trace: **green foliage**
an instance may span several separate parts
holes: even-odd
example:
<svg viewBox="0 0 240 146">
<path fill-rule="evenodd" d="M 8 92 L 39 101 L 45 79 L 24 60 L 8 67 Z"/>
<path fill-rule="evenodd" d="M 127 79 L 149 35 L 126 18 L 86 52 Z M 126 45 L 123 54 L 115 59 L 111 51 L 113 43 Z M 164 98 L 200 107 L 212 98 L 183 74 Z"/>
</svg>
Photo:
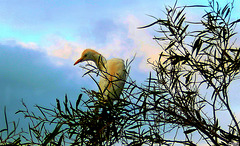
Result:
<svg viewBox="0 0 240 146">
<path fill-rule="evenodd" d="M 4 107 L 4 112 L 5 120 L 6 128 L 0 130 L 0 145 L 19 145 L 21 141 L 20 139 L 21 135 L 21 134 L 25 133 L 22 131 L 18 132 L 17 130 L 19 122 L 18 120 L 17 124 L 14 120 L 12 123 L 12 127 L 8 122 L 7 118 L 7 114 L 6 107 Z"/>
<path fill-rule="evenodd" d="M 146 144 L 151 145 L 155 144 L 164 145 L 180 144 L 187 145 L 197 145 L 199 141 L 204 141 L 210 145 L 226 145 L 232 142 L 240 142 L 240 131 L 239 124 L 230 106 L 228 88 L 234 80 L 238 79 L 240 59 L 240 49 L 236 47 L 232 39 L 235 34 L 234 29 L 239 20 L 231 21 L 231 12 L 233 8 L 233 3 L 229 4 L 222 8 L 214 1 L 210 1 L 209 6 L 194 5 L 194 6 L 177 7 L 176 4 L 172 7 L 166 7 L 166 19 L 158 19 L 154 17 L 157 20 L 151 24 L 140 28 L 146 28 L 158 25 L 157 33 L 160 35 L 154 38 L 162 49 L 159 52 L 159 59 L 153 62 L 148 63 L 152 65 L 154 73 L 150 72 L 145 85 L 138 85 L 129 76 L 120 99 L 106 101 L 104 102 L 100 101 L 102 94 L 83 88 L 76 102 L 70 102 L 66 94 L 64 101 L 56 100 L 56 106 L 52 108 L 48 108 L 36 105 L 41 115 L 37 115 L 29 110 L 23 102 L 24 110 L 17 111 L 30 120 L 28 131 L 16 133 L 17 125 L 13 122 L 14 129 L 11 132 L 6 115 L 5 118 L 6 128 L 0 131 L 0 140 L 1 144 L 48 145 L 112 145 L 116 143 L 120 143 L 133 146 Z M 188 22 L 186 16 L 184 9 L 203 8 L 208 9 L 200 22 Z M 88 75 L 97 83 L 92 76 L 100 74 L 94 66 L 89 65 L 82 67 L 88 71 L 83 75 Z M 228 114 L 227 118 L 233 121 L 225 125 L 219 125 L 221 119 L 217 116 L 223 112 Z M 189 27 L 197 25 L 201 30 L 189 31 Z M 127 61 L 127 74 L 129 71 L 131 61 Z M 178 140 L 180 134 L 183 140 Z M 5 132 L 6 137 L 2 138 Z"/>
<path fill-rule="evenodd" d="M 201 22 L 195 23 L 185 21 L 185 15 L 182 11 L 189 7 L 180 7 L 166 8 L 166 19 L 159 19 L 150 25 L 141 28 L 144 28 L 159 24 L 159 33 L 162 37 L 155 37 L 163 51 L 160 55 L 159 60 L 151 63 L 157 75 L 156 81 L 162 90 L 166 92 L 165 98 L 160 98 L 149 103 L 150 111 L 159 116 L 158 123 L 168 123 L 182 128 L 184 132 L 186 139 L 191 139 L 188 135 L 194 132 L 198 132 L 207 143 L 211 145 L 227 144 L 232 141 L 240 141 L 240 134 L 239 123 L 236 118 L 231 109 L 229 102 L 228 88 L 231 82 L 236 79 L 239 74 L 239 48 L 235 48 L 231 38 L 236 34 L 234 31 L 235 26 L 240 20 L 230 21 L 233 4 L 227 4 L 222 10 L 217 2 L 211 1 L 209 6 L 210 10 L 203 16 Z M 228 111 L 229 117 L 233 122 L 229 124 L 230 131 L 224 130 L 218 123 L 217 112 Z M 186 31 L 190 24 L 195 24 L 203 26 L 204 30 L 191 31 Z M 200 91 L 207 87 L 212 93 L 210 98 Z M 212 110 L 212 115 L 207 113 L 203 107 L 210 107 Z M 169 42 L 167 46 L 160 45 L 167 41 Z M 192 7 L 206 7 L 204 6 L 189 6 Z M 189 42 L 192 38 L 193 42 Z"/>
</svg>

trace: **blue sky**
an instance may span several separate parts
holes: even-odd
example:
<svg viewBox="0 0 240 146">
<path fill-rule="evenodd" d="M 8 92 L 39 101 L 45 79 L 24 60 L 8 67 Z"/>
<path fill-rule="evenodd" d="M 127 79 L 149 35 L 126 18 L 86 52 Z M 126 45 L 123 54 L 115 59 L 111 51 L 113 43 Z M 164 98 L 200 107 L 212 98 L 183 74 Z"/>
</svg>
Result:
<svg viewBox="0 0 240 146">
<path fill-rule="evenodd" d="M 0 0 L 0 7 L 0 87 L 1 91 L 0 102 L 1 100 L 0 109 L 1 112 L 6 105 L 9 117 L 15 120 L 15 112 L 22 107 L 20 103 L 22 98 L 30 107 L 36 104 L 49 106 L 55 103 L 56 98 L 62 99 L 66 93 L 72 100 L 76 99 L 82 87 L 90 89 L 97 89 L 93 82 L 87 76 L 83 77 L 84 71 L 78 67 L 72 65 L 85 48 L 91 48 L 97 50 L 107 58 L 117 57 L 125 59 L 131 59 L 136 52 L 136 58 L 132 66 L 131 75 L 140 84 L 146 79 L 151 68 L 147 66 L 147 58 L 157 59 L 160 48 L 152 38 L 155 33 L 153 28 L 140 30 L 136 28 L 145 25 L 155 21 L 149 15 L 157 16 L 158 18 L 163 17 L 163 12 L 166 5 L 173 5 L 176 0 L 153 0 L 149 1 L 143 0 L 115 0 L 117 1 L 104 0 L 100 1 L 96 0 L 86 1 L 88 0 L 30 0 Z M 204 9 L 187 9 L 187 19 L 192 20 L 199 20 Z M 208 4 L 208 0 L 200 0 L 196 1 L 190 0 L 179 0 L 178 6 L 201 4 Z M 233 12 L 233 18 L 238 19 L 240 12 L 239 10 L 240 4 L 239 0 L 235 0 L 235 8 Z M 219 3 L 226 3 L 232 1 L 223 0 Z M 0 119 L 3 119 L 3 112 L 0 113 Z M 235 29 L 239 33 L 239 26 Z M 3 126 L 0 121 L 0 127 Z"/>
</svg>

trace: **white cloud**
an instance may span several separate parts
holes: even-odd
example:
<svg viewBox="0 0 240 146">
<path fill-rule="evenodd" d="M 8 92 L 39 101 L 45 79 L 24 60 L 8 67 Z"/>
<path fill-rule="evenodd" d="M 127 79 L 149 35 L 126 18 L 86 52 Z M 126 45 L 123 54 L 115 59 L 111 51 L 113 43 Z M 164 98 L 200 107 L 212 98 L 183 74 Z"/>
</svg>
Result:
<svg viewBox="0 0 240 146">
<path fill-rule="evenodd" d="M 146 23 L 141 22 L 138 18 L 133 15 L 128 15 L 130 16 L 123 18 L 125 19 L 118 20 L 121 25 L 118 25 L 124 28 L 122 29 L 116 29 L 116 31 L 112 31 L 107 34 L 105 44 L 99 44 L 91 42 L 92 43 L 87 44 L 87 41 L 82 40 L 74 41 L 70 41 L 62 37 L 55 35 L 50 35 L 42 41 L 45 42 L 41 44 L 40 47 L 35 43 L 31 42 L 27 43 L 22 42 L 18 42 L 18 46 L 19 45 L 25 48 L 38 50 L 45 51 L 48 55 L 64 59 L 69 59 L 74 61 L 79 58 L 83 50 L 87 48 L 91 48 L 103 54 L 107 59 L 112 58 L 116 58 L 131 59 L 136 53 L 136 57 L 142 58 L 139 64 L 139 69 L 142 71 L 148 71 L 151 69 L 149 65 L 147 65 L 147 60 L 149 57 L 151 62 L 158 59 L 161 50 L 157 43 L 152 39 L 154 37 L 147 31 L 150 29 L 137 29 L 137 27 L 145 25 Z M 61 61 L 57 64 L 61 65 Z"/>
<path fill-rule="evenodd" d="M 82 51 L 87 48 L 91 48 L 103 54 L 107 59 L 114 57 L 126 59 L 131 59 L 136 53 L 136 57 L 142 58 L 141 62 L 139 62 L 139 69 L 142 71 L 148 71 L 151 69 L 149 65 L 147 65 L 147 60 L 149 57 L 151 62 L 158 59 L 161 50 L 157 43 L 152 39 L 153 37 L 148 31 L 147 29 L 137 29 L 137 27 L 145 25 L 144 23 L 139 20 L 134 15 L 130 15 L 117 23 L 121 23 L 126 29 L 118 29 L 107 34 L 106 41 L 104 45 L 92 44 L 88 44 L 85 42 L 80 40 L 77 42 L 69 41 L 65 39 L 58 36 L 54 36 L 49 39 L 49 43 L 45 46 L 49 55 L 58 57 L 66 59 L 76 60 L 80 56 Z"/>
<path fill-rule="evenodd" d="M 67 59 L 71 58 L 73 54 L 77 48 L 82 48 L 79 45 L 79 44 L 73 42 L 69 42 L 65 40 L 61 39 L 57 39 L 59 40 L 54 40 L 53 44 L 47 47 L 48 53 L 50 55 L 65 59 Z"/>
<path fill-rule="evenodd" d="M 18 46 L 16 47 L 21 47 L 26 49 L 39 50 L 40 48 L 37 43 L 33 42 L 26 42 L 28 43 L 24 42 L 18 41 L 14 39 L 4 39 L 0 41 L 1 44 L 4 45 L 14 47 Z"/>
<path fill-rule="evenodd" d="M 148 61 L 152 62 L 158 59 L 161 50 L 157 43 L 152 39 L 154 37 L 148 33 L 147 30 L 148 29 L 138 29 L 136 28 L 145 25 L 143 24 L 133 15 L 129 15 L 125 22 L 128 26 L 128 38 L 132 39 L 133 40 L 136 47 L 137 48 L 135 48 L 138 54 L 136 55 L 140 55 L 143 58 L 139 66 L 141 70 L 147 71 L 149 70 L 149 66 L 147 64 L 147 59 L 151 59 Z"/>
<path fill-rule="evenodd" d="M 17 46 L 18 45 L 24 48 L 36 50 L 40 48 L 39 47 L 36 43 L 32 42 L 24 43 L 26 42 L 17 42 Z"/>
<path fill-rule="evenodd" d="M 83 43 L 80 43 L 72 41 L 67 40 L 59 36 L 51 35 L 53 36 L 50 36 L 45 40 L 49 43 L 45 43 L 43 47 L 46 51 L 49 56 L 57 57 L 63 59 L 75 60 L 80 57 L 80 56 L 82 52 L 86 47 L 87 46 Z"/>
</svg>

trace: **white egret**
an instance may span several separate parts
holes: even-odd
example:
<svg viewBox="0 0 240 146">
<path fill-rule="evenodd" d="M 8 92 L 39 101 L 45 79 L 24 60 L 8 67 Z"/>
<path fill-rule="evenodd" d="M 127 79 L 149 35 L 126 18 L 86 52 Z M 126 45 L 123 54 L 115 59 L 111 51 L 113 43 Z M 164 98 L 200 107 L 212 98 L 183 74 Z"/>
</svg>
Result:
<svg viewBox="0 0 240 146">
<path fill-rule="evenodd" d="M 101 74 L 100 81 L 99 80 L 100 94 L 101 92 L 103 96 L 103 100 L 114 99 L 119 99 L 120 96 L 124 87 L 125 82 L 126 78 L 126 71 L 123 59 L 115 58 L 108 60 L 107 60 L 99 53 L 94 50 L 90 49 L 85 49 L 87 50 L 84 50 L 81 56 L 74 64 L 75 65 L 81 62 L 86 61 L 93 61 L 96 65 L 99 70 L 100 70 Z"/>
</svg>

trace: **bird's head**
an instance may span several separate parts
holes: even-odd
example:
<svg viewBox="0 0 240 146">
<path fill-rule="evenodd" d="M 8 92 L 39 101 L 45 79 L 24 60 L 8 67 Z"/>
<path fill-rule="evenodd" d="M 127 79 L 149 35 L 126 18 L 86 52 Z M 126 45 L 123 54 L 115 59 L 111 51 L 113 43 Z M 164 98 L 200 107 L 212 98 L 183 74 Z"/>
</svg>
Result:
<svg viewBox="0 0 240 146">
<path fill-rule="evenodd" d="M 73 64 L 75 65 L 81 62 L 86 61 L 95 61 L 96 60 L 96 56 L 99 56 L 99 53 L 91 49 L 85 49 L 82 54 L 81 57 Z"/>
</svg>

